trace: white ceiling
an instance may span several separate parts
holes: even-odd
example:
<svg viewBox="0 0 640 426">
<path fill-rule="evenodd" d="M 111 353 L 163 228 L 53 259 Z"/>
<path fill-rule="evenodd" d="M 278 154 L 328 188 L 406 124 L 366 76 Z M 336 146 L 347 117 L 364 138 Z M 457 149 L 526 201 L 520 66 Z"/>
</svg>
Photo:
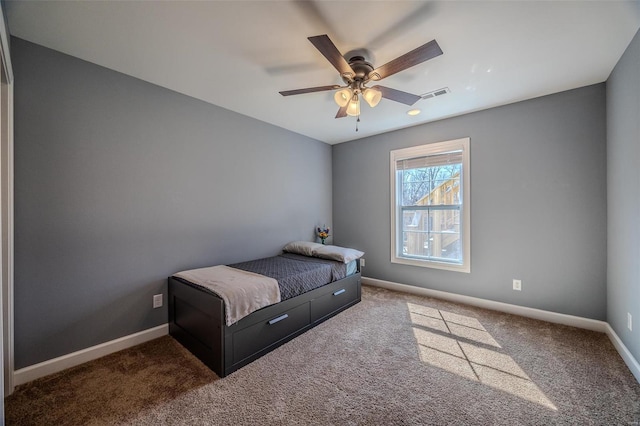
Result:
<svg viewBox="0 0 640 426">
<path fill-rule="evenodd" d="M 9 30 L 13 35 L 269 123 L 332 144 L 605 81 L 640 26 L 640 1 L 331 1 L 55 1 L 6 1 Z M 363 103 L 358 133 L 354 117 L 334 119 L 338 108 L 329 92 L 282 97 L 278 91 L 343 83 L 337 72 L 306 38 L 327 33 L 343 55 L 353 49 L 368 48 L 373 66 L 379 66 L 435 38 L 445 54 L 385 79 L 380 84 L 419 95 L 447 86 L 452 92 L 440 97 L 420 100 L 413 106 L 423 110 L 416 118 L 405 114 L 411 107 L 385 99 L 374 109 Z"/>
</svg>

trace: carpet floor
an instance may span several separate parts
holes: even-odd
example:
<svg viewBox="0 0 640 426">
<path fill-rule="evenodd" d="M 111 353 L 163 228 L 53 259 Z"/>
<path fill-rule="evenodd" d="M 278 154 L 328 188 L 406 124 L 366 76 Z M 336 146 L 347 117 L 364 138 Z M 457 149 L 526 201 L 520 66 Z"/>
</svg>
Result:
<svg viewBox="0 0 640 426">
<path fill-rule="evenodd" d="M 221 380 L 173 339 L 167 336 L 20 386 L 5 401 L 6 425 L 103 425 L 110 424 L 153 425 L 171 424 L 200 425 L 631 425 L 640 425 L 640 386 L 605 334 L 544 322 L 430 298 L 363 286 L 362 302 Z"/>
</svg>

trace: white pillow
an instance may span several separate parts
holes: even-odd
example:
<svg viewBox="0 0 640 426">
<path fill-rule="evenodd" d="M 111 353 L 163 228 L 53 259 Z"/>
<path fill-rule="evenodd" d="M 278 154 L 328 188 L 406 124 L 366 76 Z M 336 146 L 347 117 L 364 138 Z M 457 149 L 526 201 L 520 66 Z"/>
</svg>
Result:
<svg viewBox="0 0 640 426">
<path fill-rule="evenodd" d="M 313 252 L 317 247 L 321 247 L 322 244 L 312 242 L 302 241 L 295 241 L 287 244 L 283 249 L 283 251 L 302 255 L 309 256 L 309 257 L 313 256 Z"/>
<path fill-rule="evenodd" d="M 318 244 L 319 247 L 316 247 L 313 251 L 313 256 L 321 258 L 339 261 L 344 263 L 348 263 L 363 256 L 364 252 L 349 248 L 345 248 L 337 246 L 329 245 L 324 245 Z"/>
</svg>

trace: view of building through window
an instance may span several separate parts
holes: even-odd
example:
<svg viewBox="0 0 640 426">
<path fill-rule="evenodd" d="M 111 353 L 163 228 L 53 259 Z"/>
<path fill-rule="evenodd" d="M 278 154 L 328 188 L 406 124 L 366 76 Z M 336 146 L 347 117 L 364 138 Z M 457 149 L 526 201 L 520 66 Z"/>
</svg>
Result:
<svg viewBox="0 0 640 426">
<path fill-rule="evenodd" d="M 402 256 L 411 257 L 457 263 L 462 263 L 462 253 L 460 229 L 460 180 L 462 163 L 448 163 L 452 159 L 450 154 L 433 156 L 423 163 L 437 164 L 432 166 L 409 168 L 397 167 L 398 182 L 401 182 L 402 240 Z M 441 160 L 443 164 L 437 165 Z"/>
</svg>

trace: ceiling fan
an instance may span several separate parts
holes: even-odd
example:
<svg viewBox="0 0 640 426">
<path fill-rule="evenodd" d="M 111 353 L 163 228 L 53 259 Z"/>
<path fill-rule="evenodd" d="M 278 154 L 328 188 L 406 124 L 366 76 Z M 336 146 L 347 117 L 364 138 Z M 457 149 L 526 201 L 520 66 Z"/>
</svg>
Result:
<svg viewBox="0 0 640 426">
<path fill-rule="evenodd" d="M 371 81 L 375 82 L 443 54 L 443 53 L 435 39 L 377 68 L 365 60 L 363 56 L 353 56 L 347 61 L 326 34 L 307 38 L 327 59 L 339 72 L 346 86 L 333 85 L 313 87 L 279 92 L 282 96 L 287 96 L 333 90 L 337 90 L 333 98 L 340 107 L 335 118 L 360 115 L 360 95 L 373 108 L 384 98 L 408 105 L 412 105 L 419 100 L 420 96 L 383 86 L 377 85 L 370 87 L 365 86 Z"/>
</svg>

